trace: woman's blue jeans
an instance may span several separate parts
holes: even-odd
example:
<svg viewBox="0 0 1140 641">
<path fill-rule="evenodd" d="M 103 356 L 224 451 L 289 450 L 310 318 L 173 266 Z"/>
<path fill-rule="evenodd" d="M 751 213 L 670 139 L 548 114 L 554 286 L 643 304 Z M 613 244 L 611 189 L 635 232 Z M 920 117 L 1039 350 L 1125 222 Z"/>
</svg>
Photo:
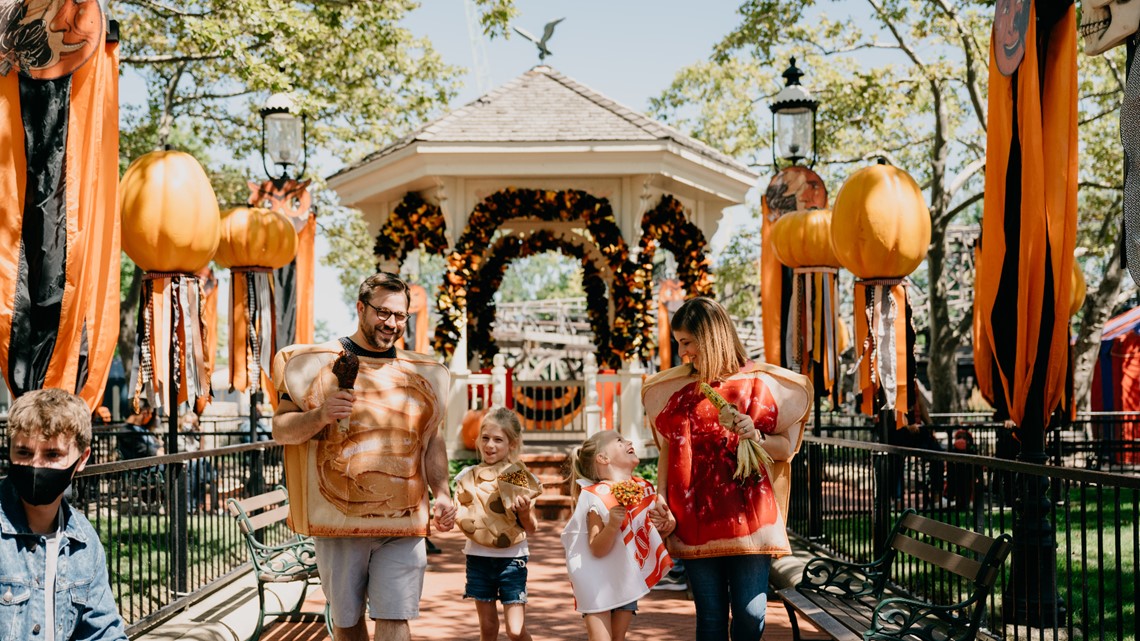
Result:
<svg viewBox="0 0 1140 641">
<path fill-rule="evenodd" d="M 684 564 L 692 590 L 696 611 L 696 638 L 700 641 L 727 641 L 729 637 L 729 609 L 731 603 L 731 641 L 758 641 L 764 632 L 769 573 L 771 557 L 767 555 L 738 555 L 698 559 L 685 559 Z"/>
</svg>

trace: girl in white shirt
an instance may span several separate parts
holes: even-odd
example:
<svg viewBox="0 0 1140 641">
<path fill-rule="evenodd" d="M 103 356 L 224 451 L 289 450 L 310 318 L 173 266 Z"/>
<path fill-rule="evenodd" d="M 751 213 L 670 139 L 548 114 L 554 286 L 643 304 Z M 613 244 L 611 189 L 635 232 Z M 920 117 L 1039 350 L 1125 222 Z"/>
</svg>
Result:
<svg viewBox="0 0 1140 641">
<path fill-rule="evenodd" d="M 516 414 L 506 407 L 490 409 L 482 421 L 478 445 L 481 463 L 464 469 L 456 476 L 457 522 L 468 539 L 464 549 L 466 557 L 466 584 L 464 597 L 475 600 L 479 620 L 481 641 L 498 640 L 499 624 L 496 601 L 501 601 L 508 636 L 511 641 L 530 641 L 531 637 L 525 626 L 525 614 L 528 549 L 527 536 L 536 532 L 536 523 L 532 508 L 532 498 L 541 492 L 541 483 L 518 461 L 521 450 L 521 424 Z M 501 479 L 505 475 L 514 480 Z"/>
</svg>

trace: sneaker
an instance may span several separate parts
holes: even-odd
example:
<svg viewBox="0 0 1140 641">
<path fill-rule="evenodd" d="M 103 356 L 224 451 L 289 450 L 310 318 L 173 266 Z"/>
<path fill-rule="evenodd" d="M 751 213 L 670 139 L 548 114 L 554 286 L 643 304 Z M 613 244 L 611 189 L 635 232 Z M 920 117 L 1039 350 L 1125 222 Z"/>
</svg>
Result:
<svg viewBox="0 0 1140 641">
<path fill-rule="evenodd" d="M 661 578 L 657 584 L 652 588 L 653 590 L 672 591 L 682 591 L 687 589 L 687 581 L 684 576 L 675 576 L 668 574 Z"/>
</svg>

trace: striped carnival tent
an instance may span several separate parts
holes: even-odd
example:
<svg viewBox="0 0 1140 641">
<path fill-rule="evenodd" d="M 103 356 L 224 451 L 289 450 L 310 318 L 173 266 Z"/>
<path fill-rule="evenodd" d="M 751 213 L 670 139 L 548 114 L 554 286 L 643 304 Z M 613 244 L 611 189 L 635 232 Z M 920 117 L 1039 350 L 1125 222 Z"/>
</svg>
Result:
<svg viewBox="0 0 1140 641">
<path fill-rule="evenodd" d="M 1091 405 L 1093 411 L 1140 412 L 1140 307 L 1136 307 L 1109 320 L 1104 328 L 1100 350 L 1093 374 Z M 1140 421 L 1124 421 L 1126 422 L 1105 424 L 1097 438 L 1108 441 L 1132 441 L 1140 437 Z M 1117 463 L 1140 463 L 1140 453 L 1125 448 L 1116 455 Z"/>
</svg>

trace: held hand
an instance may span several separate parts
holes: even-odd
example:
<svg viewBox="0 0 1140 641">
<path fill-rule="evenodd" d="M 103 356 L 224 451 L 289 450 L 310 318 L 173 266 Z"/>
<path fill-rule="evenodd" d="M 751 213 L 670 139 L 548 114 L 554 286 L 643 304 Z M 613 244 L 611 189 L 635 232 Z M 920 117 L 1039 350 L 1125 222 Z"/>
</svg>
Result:
<svg viewBox="0 0 1140 641">
<path fill-rule="evenodd" d="M 530 498 L 523 495 L 521 495 L 516 497 L 510 508 L 518 515 L 524 515 L 530 511 L 532 504 Z"/>
<path fill-rule="evenodd" d="M 324 403 L 320 408 L 320 416 L 323 425 L 330 425 L 342 419 L 350 418 L 354 400 L 354 396 L 351 391 L 342 389 L 335 392 L 326 399 Z"/>
<path fill-rule="evenodd" d="M 441 532 L 446 532 L 451 530 L 455 523 L 457 509 L 449 496 L 440 496 L 435 499 L 433 510 L 433 516 L 437 529 Z"/>
<path fill-rule="evenodd" d="M 722 425 L 727 429 L 737 434 L 743 439 L 749 439 L 757 441 L 762 441 L 763 437 L 755 428 L 754 422 L 750 416 L 744 413 L 737 411 L 733 406 L 730 415 L 726 415 L 726 410 L 729 410 L 731 406 L 726 406 L 721 413 L 720 420 Z"/>
<path fill-rule="evenodd" d="M 659 497 L 654 506 L 649 513 L 649 518 L 652 524 L 662 537 L 667 537 L 676 528 L 676 521 L 666 503 Z"/>
<path fill-rule="evenodd" d="M 627 508 L 620 504 L 610 509 L 608 518 L 607 525 L 620 529 L 627 515 Z"/>
</svg>

